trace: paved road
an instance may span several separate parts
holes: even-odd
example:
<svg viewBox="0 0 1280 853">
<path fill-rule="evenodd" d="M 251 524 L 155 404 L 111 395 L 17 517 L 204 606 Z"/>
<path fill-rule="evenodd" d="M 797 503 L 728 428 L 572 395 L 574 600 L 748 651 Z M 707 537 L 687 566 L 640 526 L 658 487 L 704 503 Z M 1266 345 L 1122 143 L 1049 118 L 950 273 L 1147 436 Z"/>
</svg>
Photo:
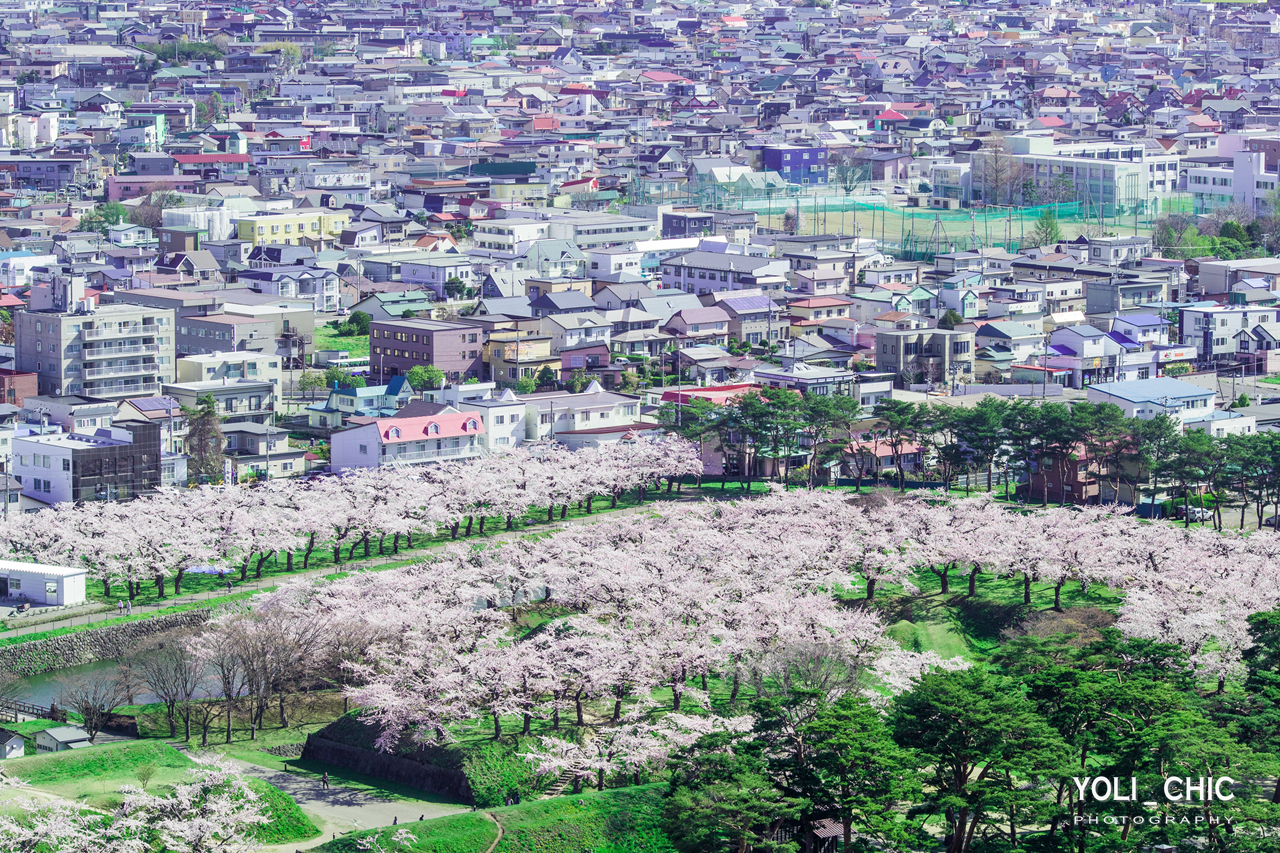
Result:
<svg viewBox="0 0 1280 853">
<path fill-rule="evenodd" d="M 367 829 L 391 825 L 395 819 L 401 824 L 416 821 L 421 816 L 428 819 L 470 810 L 466 806 L 420 802 L 404 802 L 378 797 L 367 793 L 334 786 L 324 791 L 319 780 L 309 775 L 300 775 L 269 769 L 233 758 L 233 763 L 245 774 L 267 781 L 293 798 L 298 805 L 315 819 L 322 830 L 321 836 L 308 842 L 267 848 L 274 851 L 311 848 L 353 829 Z"/>
</svg>

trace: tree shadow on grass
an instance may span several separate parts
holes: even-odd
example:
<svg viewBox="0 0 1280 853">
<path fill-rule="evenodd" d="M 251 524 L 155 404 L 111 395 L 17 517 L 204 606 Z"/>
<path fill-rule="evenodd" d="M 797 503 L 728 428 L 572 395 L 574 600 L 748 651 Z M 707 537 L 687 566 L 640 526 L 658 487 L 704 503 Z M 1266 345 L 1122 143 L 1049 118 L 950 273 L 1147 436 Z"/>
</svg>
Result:
<svg viewBox="0 0 1280 853">
<path fill-rule="evenodd" d="M 986 641 L 998 640 L 1003 632 L 1024 619 L 1035 608 L 1021 603 L 1001 603 L 977 598 L 959 597 L 953 604 L 959 626 L 966 635 L 976 640 Z"/>
</svg>

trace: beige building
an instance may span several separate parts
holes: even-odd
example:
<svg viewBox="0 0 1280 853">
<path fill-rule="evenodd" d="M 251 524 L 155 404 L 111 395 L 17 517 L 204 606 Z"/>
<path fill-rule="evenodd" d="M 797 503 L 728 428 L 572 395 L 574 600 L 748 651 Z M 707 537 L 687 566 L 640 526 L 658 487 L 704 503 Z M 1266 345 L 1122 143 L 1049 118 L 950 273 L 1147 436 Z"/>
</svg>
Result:
<svg viewBox="0 0 1280 853">
<path fill-rule="evenodd" d="M 178 359 L 176 363 L 176 381 L 181 383 L 243 378 L 266 381 L 280 387 L 282 360 L 278 355 L 251 351 L 234 351 L 192 355 Z"/>
<path fill-rule="evenodd" d="M 973 332 L 932 328 L 903 330 L 881 329 L 876 332 L 876 371 L 898 374 L 900 384 L 927 382 L 971 381 L 973 374 L 975 339 Z"/>
</svg>

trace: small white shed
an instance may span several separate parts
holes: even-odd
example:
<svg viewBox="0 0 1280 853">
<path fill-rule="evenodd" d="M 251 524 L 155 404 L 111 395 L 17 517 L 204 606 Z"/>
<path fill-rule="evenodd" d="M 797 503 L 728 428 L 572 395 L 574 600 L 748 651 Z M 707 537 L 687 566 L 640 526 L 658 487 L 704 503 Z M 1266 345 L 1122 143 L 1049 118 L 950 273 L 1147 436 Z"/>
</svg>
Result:
<svg viewBox="0 0 1280 853">
<path fill-rule="evenodd" d="M 86 586 L 87 572 L 82 569 L 0 560 L 0 598 L 12 601 L 28 601 L 34 604 L 57 605 L 78 605 L 86 602 Z"/>
</svg>

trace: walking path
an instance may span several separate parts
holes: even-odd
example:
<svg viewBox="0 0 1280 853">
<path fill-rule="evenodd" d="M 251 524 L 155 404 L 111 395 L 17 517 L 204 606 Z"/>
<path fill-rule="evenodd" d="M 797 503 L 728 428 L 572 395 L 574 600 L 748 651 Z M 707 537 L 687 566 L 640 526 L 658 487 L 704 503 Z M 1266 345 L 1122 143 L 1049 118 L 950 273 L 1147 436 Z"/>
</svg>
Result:
<svg viewBox="0 0 1280 853">
<path fill-rule="evenodd" d="M 322 834 L 311 841 L 281 846 L 290 849 L 303 849 L 313 847 L 347 832 L 389 826 L 395 821 L 402 824 L 468 811 L 468 807 L 452 804 L 398 801 L 334 785 L 325 790 L 320 780 L 313 776 L 288 773 L 267 768 L 237 759 L 230 759 L 236 768 L 245 774 L 268 782 L 288 795 L 306 812 L 318 819 Z"/>
<path fill-rule="evenodd" d="M 273 588 L 290 581 L 320 578 L 331 574 L 379 567 L 420 557 L 442 546 L 436 545 L 402 551 L 398 554 L 389 554 L 365 560 L 354 560 L 340 565 L 290 573 L 281 573 L 259 579 L 233 582 L 233 593 L 255 592 Z M 699 495 L 687 493 L 682 496 L 675 496 L 637 506 L 613 510 L 599 509 L 593 515 L 549 523 L 541 522 L 519 529 L 468 539 L 458 538 L 458 542 L 501 541 L 533 533 L 551 532 L 572 524 L 590 522 L 602 517 L 614 517 L 651 509 L 653 504 L 680 500 L 684 501 L 701 499 Z M 83 626 L 118 618 L 120 614 L 112 610 L 0 632 L 0 641 L 30 634 L 75 626 Z M 132 615 L 153 615 L 161 610 L 178 605 L 205 602 L 228 594 L 225 587 L 198 593 L 169 597 L 153 604 L 138 604 L 133 607 Z"/>
</svg>

